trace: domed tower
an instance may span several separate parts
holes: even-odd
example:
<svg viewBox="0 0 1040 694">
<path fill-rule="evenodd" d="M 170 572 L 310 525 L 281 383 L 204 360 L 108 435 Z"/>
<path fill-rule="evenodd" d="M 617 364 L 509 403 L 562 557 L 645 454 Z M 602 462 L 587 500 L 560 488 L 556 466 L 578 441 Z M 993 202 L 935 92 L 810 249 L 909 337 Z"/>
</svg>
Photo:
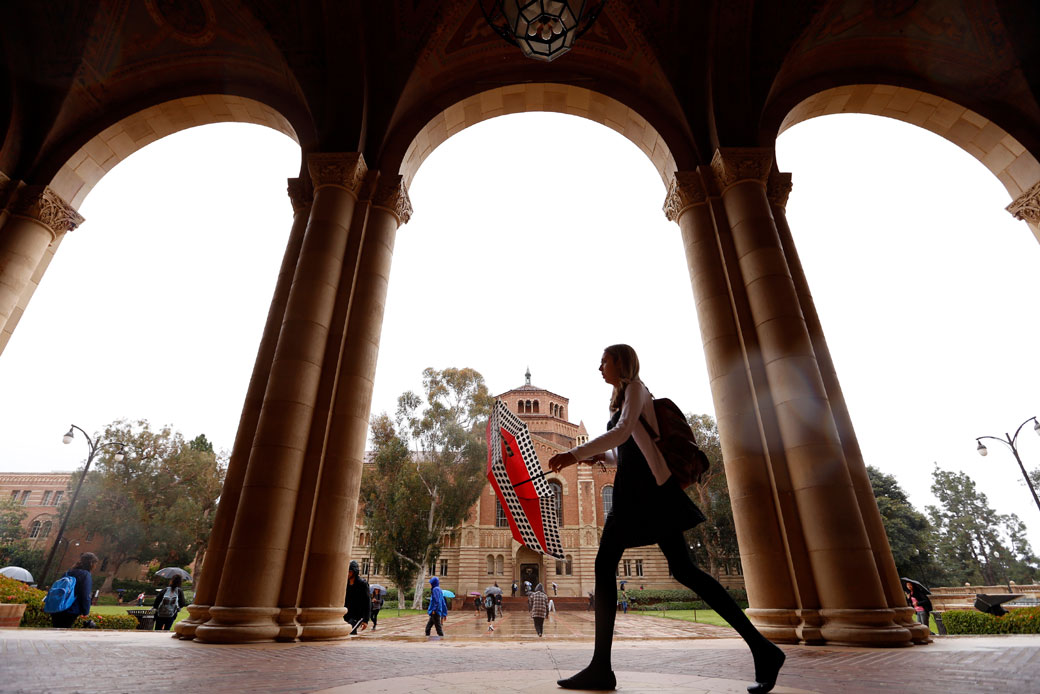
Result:
<svg viewBox="0 0 1040 694">
<path fill-rule="evenodd" d="M 575 446 L 580 435 L 588 436 L 583 426 L 574 424 L 567 420 L 569 405 L 569 399 L 545 389 L 532 385 L 530 368 L 525 373 L 525 381 L 523 385 L 496 396 L 525 421 L 531 434 L 568 448 Z"/>
</svg>

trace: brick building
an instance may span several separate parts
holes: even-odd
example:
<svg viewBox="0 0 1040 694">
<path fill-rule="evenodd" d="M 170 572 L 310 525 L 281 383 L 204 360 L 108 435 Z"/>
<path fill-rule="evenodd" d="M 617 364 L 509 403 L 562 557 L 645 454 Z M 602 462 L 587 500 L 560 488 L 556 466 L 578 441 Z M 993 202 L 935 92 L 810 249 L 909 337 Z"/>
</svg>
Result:
<svg viewBox="0 0 1040 694">
<path fill-rule="evenodd" d="M 490 484 L 486 485 L 464 524 L 443 539 L 441 554 L 429 572 L 441 577 L 442 585 L 462 596 L 496 582 L 507 592 L 512 582 L 557 583 L 560 596 L 583 596 L 594 590 L 594 561 L 605 518 L 611 507 L 615 466 L 581 464 L 545 476 L 556 495 L 561 537 L 566 559 L 560 561 L 534 552 L 514 540 L 499 502 Z M 527 423 L 542 469 L 546 469 L 550 457 L 589 439 L 583 422 L 570 422 L 569 398 L 531 384 L 529 371 L 523 385 L 497 396 Z M 629 588 L 666 589 L 683 588 L 670 574 L 663 553 L 654 545 L 626 550 L 617 570 L 618 580 L 628 580 Z M 358 514 L 358 526 L 355 531 L 352 557 L 360 561 L 362 573 L 383 584 L 388 580 L 369 557 L 370 538 L 363 523 L 363 514 Z M 743 577 L 736 573 L 719 577 L 724 585 L 743 586 Z"/>
</svg>

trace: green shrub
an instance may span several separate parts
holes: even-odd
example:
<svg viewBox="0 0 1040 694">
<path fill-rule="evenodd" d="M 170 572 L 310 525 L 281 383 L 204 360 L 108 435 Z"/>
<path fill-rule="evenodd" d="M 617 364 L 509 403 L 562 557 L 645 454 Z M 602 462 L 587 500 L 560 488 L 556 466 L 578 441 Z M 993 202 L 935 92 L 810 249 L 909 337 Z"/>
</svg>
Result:
<svg viewBox="0 0 1040 694">
<path fill-rule="evenodd" d="M 79 616 L 73 624 L 73 628 L 86 628 L 87 621 L 93 621 L 98 628 L 108 630 L 137 630 L 138 622 L 137 617 L 127 614 L 108 615 L 104 614 L 92 614 L 88 616 Z"/>
<path fill-rule="evenodd" d="M 50 617 L 43 610 L 43 599 L 46 595 L 44 591 L 31 587 L 24 583 L 0 575 L 0 602 L 27 605 L 19 627 L 47 627 L 51 625 Z"/>
<path fill-rule="evenodd" d="M 998 617 L 977 611 L 961 610 L 953 610 L 942 613 L 942 621 L 949 634 L 1040 634 L 1040 607 L 1029 607 L 1027 608 L 1012 608 L 1006 616 Z"/>
<path fill-rule="evenodd" d="M 630 590 L 626 590 L 632 606 L 652 606 L 664 603 L 689 603 L 694 602 L 704 605 L 696 593 L 687 589 L 651 590 Z M 746 591 L 739 589 L 726 589 L 741 608 L 748 608 Z M 669 607 L 666 609 L 694 609 L 693 607 L 685 608 L 675 608 Z M 695 609 L 708 609 L 706 604 L 703 608 L 699 606 Z"/>
<path fill-rule="evenodd" d="M 153 595 L 157 585 L 150 582 L 125 579 L 115 579 L 113 582 L 113 590 L 125 589 L 124 595 L 135 600 L 137 595 L 143 592 L 147 595 Z"/>
</svg>

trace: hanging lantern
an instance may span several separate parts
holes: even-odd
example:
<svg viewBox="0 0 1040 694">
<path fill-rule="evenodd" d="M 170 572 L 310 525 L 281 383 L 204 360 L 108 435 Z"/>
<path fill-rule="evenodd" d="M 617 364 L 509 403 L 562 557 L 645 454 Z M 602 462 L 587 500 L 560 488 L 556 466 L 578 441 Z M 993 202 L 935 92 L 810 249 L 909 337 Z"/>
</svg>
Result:
<svg viewBox="0 0 1040 694">
<path fill-rule="evenodd" d="M 605 0 L 595 2 L 584 0 L 481 0 L 481 8 L 489 25 L 505 40 L 520 47 L 525 56 L 549 62 L 567 52 L 578 38 L 588 30 L 605 4 Z"/>
</svg>

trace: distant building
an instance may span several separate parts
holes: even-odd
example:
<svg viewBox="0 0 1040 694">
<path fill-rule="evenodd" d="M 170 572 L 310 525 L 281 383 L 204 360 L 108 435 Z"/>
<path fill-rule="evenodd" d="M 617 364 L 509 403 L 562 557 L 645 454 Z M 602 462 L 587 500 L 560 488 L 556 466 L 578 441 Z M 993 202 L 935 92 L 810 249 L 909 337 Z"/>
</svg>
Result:
<svg viewBox="0 0 1040 694">
<path fill-rule="evenodd" d="M 594 590 L 594 561 L 605 518 L 611 507 L 615 466 L 581 464 L 545 476 L 557 498 L 557 511 L 565 559 L 559 560 L 539 554 L 521 545 L 513 539 L 504 513 L 490 484 L 486 485 L 464 524 L 443 538 L 442 549 L 435 566 L 428 567 L 428 572 L 441 577 L 442 585 L 462 596 L 496 582 L 507 592 L 513 581 L 549 584 L 556 581 L 560 596 L 584 596 Z M 589 436 L 583 422 L 574 425 L 569 419 L 569 399 L 554 392 L 532 385 L 529 370 L 523 385 L 497 396 L 510 410 L 518 414 L 527 424 L 542 468 L 546 470 L 549 457 L 588 440 Z M 654 545 L 627 550 L 617 568 L 617 578 L 628 582 L 627 589 L 673 589 L 682 587 L 670 574 L 664 554 Z M 352 557 L 358 560 L 363 574 L 381 582 L 389 580 L 370 559 L 370 540 L 362 514 L 358 514 Z M 739 562 L 735 558 L 731 565 L 733 573 L 720 576 L 723 585 L 743 587 L 743 578 L 739 572 Z M 374 468 L 366 463 L 366 474 Z"/>
</svg>

